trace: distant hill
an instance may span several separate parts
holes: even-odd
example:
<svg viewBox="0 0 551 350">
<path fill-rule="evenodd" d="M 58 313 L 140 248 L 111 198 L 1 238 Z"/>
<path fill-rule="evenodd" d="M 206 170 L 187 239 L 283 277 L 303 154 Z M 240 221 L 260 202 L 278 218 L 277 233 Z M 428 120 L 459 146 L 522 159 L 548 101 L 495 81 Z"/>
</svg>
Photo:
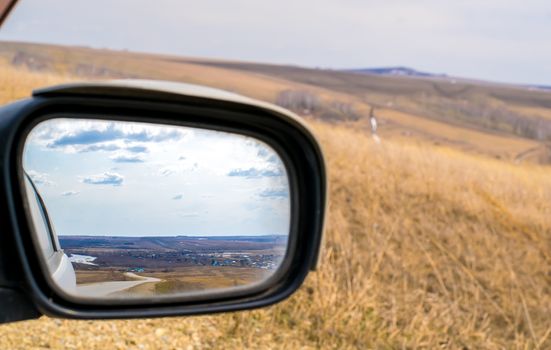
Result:
<svg viewBox="0 0 551 350">
<path fill-rule="evenodd" d="M 276 246 L 285 246 L 287 243 L 287 236 L 277 235 L 243 236 L 142 236 L 138 237 L 124 236 L 93 236 L 71 235 L 63 235 L 59 237 L 61 246 L 65 249 L 120 249 L 127 250 L 131 249 L 136 250 L 142 249 L 154 251 L 189 251 L 193 252 L 204 251 L 247 250 L 253 250 L 272 249 Z"/>
<path fill-rule="evenodd" d="M 546 90 L 551 91 L 551 86 L 547 85 L 533 85 L 529 87 L 534 88 L 542 90 Z"/>
<path fill-rule="evenodd" d="M 368 117 L 373 107 L 379 124 L 378 134 L 384 139 L 395 138 L 425 141 L 458 149 L 472 153 L 480 153 L 493 157 L 517 161 L 551 164 L 551 90 L 540 87 L 495 83 L 421 72 L 405 67 L 396 67 L 349 70 L 314 69 L 305 67 L 161 55 L 87 48 L 13 42 L 0 42 L 0 104 L 27 96 L 33 88 L 65 81 L 131 78 L 169 80 L 216 87 L 280 105 L 304 117 L 332 123 L 346 123 L 370 133 Z M 2 90 L 2 86 L 12 86 L 14 80 L 30 85 L 16 94 L 13 89 Z"/>
<path fill-rule="evenodd" d="M 424 77 L 446 77 L 446 74 L 437 74 L 419 71 L 408 67 L 396 66 L 398 67 L 390 67 L 370 68 L 348 69 L 344 71 L 350 72 L 379 75 L 396 76 Z"/>
</svg>

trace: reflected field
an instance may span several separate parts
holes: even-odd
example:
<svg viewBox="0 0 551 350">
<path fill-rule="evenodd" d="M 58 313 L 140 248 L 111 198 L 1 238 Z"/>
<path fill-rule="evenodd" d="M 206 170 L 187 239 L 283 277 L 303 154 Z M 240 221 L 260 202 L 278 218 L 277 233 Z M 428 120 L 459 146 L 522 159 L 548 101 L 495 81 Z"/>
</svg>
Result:
<svg viewBox="0 0 551 350">
<path fill-rule="evenodd" d="M 254 284 L 270 276 L 283 259 L 287 245 L 287 236 L 273 236 L 185 237 L 126 237 L 64 236 L 60 237 L 60 244 L 71 261 L 76 272 L 77 294 L 88 295 L 122 297 L 131 294 L 145 295 L 217 289 Z"/>
</svg>

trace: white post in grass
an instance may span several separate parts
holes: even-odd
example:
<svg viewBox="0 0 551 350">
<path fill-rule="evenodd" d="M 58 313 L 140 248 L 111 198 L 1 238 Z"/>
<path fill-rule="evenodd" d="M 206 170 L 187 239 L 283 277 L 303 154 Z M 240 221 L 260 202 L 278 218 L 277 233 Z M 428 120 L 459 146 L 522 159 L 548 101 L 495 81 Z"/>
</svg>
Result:
<svg viewBox="0 0 551 350">
<path fill-rule="evenodd" d="M 372 136 L 375 142 L 375 143 L 380 144 L 381 140 L 379 136 L 377 134 L 378 123 L 374 113 L 374 107 L 371 107 L 370 112 L 369 118 L 370 120 L 371 130 Z"/>
</svg>

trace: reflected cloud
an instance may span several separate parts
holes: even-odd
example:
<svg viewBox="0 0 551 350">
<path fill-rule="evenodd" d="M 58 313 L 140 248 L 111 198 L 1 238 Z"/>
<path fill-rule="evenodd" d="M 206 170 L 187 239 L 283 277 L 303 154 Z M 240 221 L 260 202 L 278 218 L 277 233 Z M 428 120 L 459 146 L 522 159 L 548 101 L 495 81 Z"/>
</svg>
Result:
<svg viewBox="0 0 551 350">
<path fill-rule="evenodd" d="M 257 156 L 262 158 L 266 158 L 270 156 L 271 152 L 270 152 L 265 148 L 260 148 L 257 152 Z"/>
<path fill-rule="evenodd" d="M 37 171 L 33 170 L 26 171 L 26 172 L 32 180 L 35 185 L 44 185 L 48 186 L 53 184 L 54 183 L 49 180 L 49 175 L 45 173 L 41 173 Z"/>
<path fill-rule="evenodd" d="M 257 152 L 257 157 L 268 163 L 275 164 L 281 164 L 281 161 L 279 156 L 273 151 L 266 148 L 259 148 Z M 261 147 L 263 146 L 257 145 L 257 147 Z"/>
<path fill-rule="evenodd" d="M 274 199 L 279 199 L 288 198 L 289 196 L 289 191 L 285 188 L 280 188 L 278 189 L 268 189 L 264 190 L 258 194 L 260 197 Z"/>
<path fill-rule="evenodd" d="M 120 149 L 120 147 L 115 144 L 94 144 L 96 145 L 92 145 L 79 149 L 78 152 L 81 153 L 89 152 L 102 151 L 115 151 Z"/>
<path fill-rule="evenodd" d="M 130 146 L 132 147 L 127 147 L 125 150 L 132 153 L 146 153 L 149 151 L 147 147 L 143 146 Z"/>
<path fill-rule="evenodd" d="M 280 158 L 278 156 L 274 154 L 269 157 L 268 158 L 266 161 L 273 164 L 277 164 L 280 163 Z"/>
<path fill-rule="evenodd" d="M 117 163 L 143 163 L 144 161 L 141 157 L 134 155 L 128 155 L 121 154 L 110 157 L 110 159 Z"/>
<path fill-rule="evenodd" d="M 175 174 L 180 174 L 183 172 L 191 172 L 195 171 L 199 168 L 199 164 L 196 162 L 192 163 L 188 161 L 189 162 L 183 162 L 176 164 L 169 165 L 159 169 L 159 175 L 164 176 L 169 176 Z"/>
<path fill-rule="evenodd" d="M 99 185 L 104 185 L 121 186 L 124 180 L 124 178 L 121 174 L 106 172 L 102 174 L 88 176 L 81 179 L 82 182 L 86 184 Z"/>
<path fill-rule="evenodd" d="M 112 122 L 106 129 L 102 130 L 82 130 L 77 132 L 66 134 L 56 139 L 48 144 L 48 147 L 53 148 L 62 146 L 75 145 L 84 145 L 104 142 L 109 141 L 113 141 L 119 139 L 124 138 L 124 133 L 120 130 L 116 129 Z"/>
<path fill-rule="evenodd" d="M 147 124 L 137 124 L 127 125 L 117 122 L 94 121 L 94 122 L 85 121 L 78 123 L 74 123 L 60 122 L 54 125 L 36 131 L 35 136 L 39 139 L 41 144 L 51 149 L 61 149 L 72 152 L 115 151 L 121 149 L 131 153 L 146 153 L 150 150 L 144 145 L 134 143 L 158 143 L 168 141 L 178 141 L 184 138 L 190 132 L 173 128 L 152 126 Z"/>
<path fill-rule="evenodd" d="M 109 123 L 109 125 L 104 129 L 83 130 L 73 131 L 59 137 L 48 144 L 48 147 L 53 148 L 72 145 L 86 145 L 111 141 L 122 140 L 126 142 L 130 141 L 145 142 L 159 142 L 171 140 L 180 140 L 185 134 L 179 130 L 159 130 L 155 133 L 147 129 L 143 129 L 139 131 L 133 130 L 126 130 L 116 127 L 114 123 Z"/>
<path fill-rule="evenodd" d="M 255 178 L 266 177 L 278 177 L 283 175 L 282 169 L 264 169 L 250 168 L 248 169 L 234 169 L 229 172 L 226 176 L 235 177 Z"/>
<path fill-rule="evenodd" d="M 74 196 L 80 193 L 79 191 L 65 191 L 67 192 L 63 192 L 61 195 L 65 197 Z"/>
</svg>

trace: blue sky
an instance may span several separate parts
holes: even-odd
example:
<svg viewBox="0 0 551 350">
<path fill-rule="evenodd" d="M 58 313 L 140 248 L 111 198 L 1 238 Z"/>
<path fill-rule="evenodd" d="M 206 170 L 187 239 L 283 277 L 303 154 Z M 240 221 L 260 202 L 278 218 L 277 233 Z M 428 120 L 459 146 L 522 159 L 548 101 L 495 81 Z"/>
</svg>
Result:
<svg viewBox="0 0 551 350">
<path fill-rule="evenodd" d="M 121 235 L 125 236 L 220 235 L 249 235 L 288 234 L 290 218 L 289 190 L 286 171 L 278 155 L 267 145 L 257 140 L 239 135 L 200 129 L 138 123 L 85 120 L 54 119 L 39 124 L 29 136 L 24 153 L 24 167 L 34 181 L 43 197 L 58 234 L 63 235 Z"/>
<path fill-rule="evenodd" d="M 264 62 L 295 64 L 316 67 L 348 68 L 404 65 L 421 70 L 464 77 L 514 83 L 551 85 L 551 1 L 547 0 L 465 0 L 461 1 L 411 0 L 303 0 L 299 1 L 217 0 L 188 1 L 172 0 L 48 0 L 22 0 L 0 32 L 0 39 L 64 44 L 203 57 L 211 57 Z"/>
</svg>

